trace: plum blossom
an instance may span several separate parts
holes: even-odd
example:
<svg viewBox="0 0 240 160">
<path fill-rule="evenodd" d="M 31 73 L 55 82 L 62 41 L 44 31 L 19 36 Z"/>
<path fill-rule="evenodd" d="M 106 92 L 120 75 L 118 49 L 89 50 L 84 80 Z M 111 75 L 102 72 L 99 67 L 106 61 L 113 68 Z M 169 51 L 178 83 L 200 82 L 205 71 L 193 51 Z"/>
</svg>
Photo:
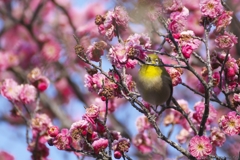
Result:
<svg viewBox="0 0 240 160">
<path fill-rule="evenodd" d="M 6 79 L 2 81 L 0 91 L 1 91 L 1 95 L 5 97 L 10 101 L 15 102 L 19 101 L 19 95 L 21 91 L 21 87 L 12 79 Z"/>
<path fill-rule="evenodd" d="M 44 58 L 48 61 L 57 61 L 59 59 L 60 55 L 61 48 L 60 44 L 53 40 L 48 40 L 50 41 L 45 42 L 42 48 L 42 51 L 41 51 Z"/>
<path fill-rule="evenodd" d="M 102 41 L 98 41 L 100 42 L 95 42 L 87 48 L 86 54 L 88 59 L 92 60 L 93 61 L 99 62 L 102 55 L 103 55 L 104 51 L 104 50 L 107 46 L 106 42 Z"/>
<path fill-rule="evenodd" d="M 106 16 L 97 15 L 95 19 L 95 22 L 97 26 L 98 24 L 98 29 L 100 33 L 104 35 L 110 40 L 112 40 L 112 38 L 118 34 L 116 28 L 124 30 L 127 26 L 129 19 L 129 17 L 127 13 L 122 7 L 118 6 L 112 11 L 108 11 L 105 15 Z"/>
<path fill-rule="evenodd" d="M 178 135 L 176 137 L 179 142 L 179 143 L 184 144 L 187 140 L 188 136 L 189 138 L 190 132 L 188 130 L 184 129 L 182 129 Z"/>
<path fill-rule="evenodd" d="M 47 114 L 40 114 L 36 113 L 34 118 L 32 118 L 31 123 L 32 128 L 37 130 L 38 131 L 42 131 L 40 132 L 44 131 L 47 131 L 48 128 L 52 126 L 52 124 L 51 120 Z"/>
<path fill-rule="evenodd" d="M 233 13 L 232 11 L 223 11 L 223 12 L 218 18 L 217 16 L 217 20 L 215 24 L 216 26 L 216 31 L 219 32 L 224 29 L 229 25 L 230 25 L 232 19 Z"/>
<path fill-rule="evenodd" d="M 230 80 L 234 78 L 239 72 L 239 68 L 237 64 L 235 59 L 230 57 L 229 58 L 225 64 L 225 68 L 224 69 L 226 76 L 226 78 Z"/>
<path fill-rule="evenodd" d="M 166 0 L 168 1 L 164 1 L 163 6 L 166 11 L 170 12 L 177 11 L 182 9 L 183 5 L 181 1 L 182 0 Z"/>
<path fill-rule="evenodd" d="M 65 150 L 70 149 L 70 145 L 71 139 L 70 137 L 69 139 L 68 130 L 69 129 L 63 128 L 59 134 L 57 134 L 57 135 L 53 140 L 52 138 L 52 143 L 55 147 L 56 146 L 57 149 L 61 150 Z"/>
<path fill-rule="evenodd" d="M 206 158 L 206 156 L 211 154 L 212 150 L 212 146 L 210 141 L 208 137 L 204 136 L 197 136 L 199 135 L 195 136 L 191 139 L 189 143 L 189 147 L 188 149 L 190 153 L 190 154 L 198 159 L 202 159 Z"/>
<path fill-rule="evenodd" d="M 103 138 L 99 138 L 101 139 L 95 140 L 92 144 L 92 145 L 94 149 L 95 153 L 98 153 L 103 150 L 107 148 L 108 144 L 108 140 Z"/>
<path fill-rule="evenodd" d="M 138 130 L 138 132 L 142 132 L 147 129 L 149 129 L 151 125 L 150 124 L 146 116 L 142 116 L 138 117 L 136 121 L 136 125 Z"/>
<path fill-rule="evenodd" d="M 92 125 L 85 120 L 80 120 L 78 121 L 73 123 L 70 128 L 69 133 L 69 134 L 73 140 L 78 141 L 83 137 L 81 136 L 85 136 L 89 133 L 92 133 L 93 131 L 93 129 Z"/>
<path fill-rule="evenodd" d="M 23 104 L 27 104 L 35 101 L 37 94 L 36 88 L 32 85 L 26 84 L 20 86 L 21 90 L 19 94 L 19 99 Z"/>
<path fill-rule="evenodd" d="M 211 137 L 210 137 L 212 144 L 216 145 L 217 146 L 221 147 L 226 140 L 226 137 L 223 131 L 216 127 L 213 127 L 211 130 Z"/>
<path fill-rule="evenodd" d="M 144 133 L 140 133 L 136 135 L 133 139 L 133 143 L 137 148 L 140 152 L 145 153 L 149 153 L 151 152 L 153 148 L 152 147 L 152 140 L 147 136 L 148 135 Z"/>
<path fill-rule="evenodd" d="M 197 122 L 199 124 L 201 123 L 203 116 L 205 108 L 204 102 L 199 102 L 195 103 L 194 107 L 195 113 L 194 111 L 193 117 Z M 210 104 L 209 107 L 209 115 L 205 125 L 207 126 L 205 127 L 209 127 L 209 126 L 215 119 L 217 115 L 217 112 L 215 108 Z"/>
<path fill-rule="evenodd" d="M 172 80 L 172 85 L 175 86 L 176 86 L 182 82 L 181 75 L 183 74 L 182 69 L 178 68 L 168 67 L 166 69 L 170 76 Z"/>
<path fill-rule="evenodd" d="M 234 45 L 235 44 L 236 44 L 238 39 L 234 34 L 230 33 L 229 33 L 225 31 L 223 35 L 218 36 L 215 40 L 215 44 L 216 43 L 218 48 L 223 49 L 229 49 L 233 47 Z"/>
<path fill-rule="evenodd" d="M 4 151 L 0 151 L 0 158 L 3 158 L 3 160 L 14 160 L 14 157 L 10 154 L 9 153 Z"/>
<path fill-rule="evenodd" d="M 48 135 L 52 137 L 56 137 L 57 136 L 59 132 L 59 128 L 56 126 L 51 126 L 50 128 L 49 126 L 47 133 L 48 131 Z"/>
<path fill-rule="evenodd" d="M 233 99 L 232 100 L 235 107 L 236 107 L 240 106 L 240 93 L 236 94 L 238 93 L 234 93 L 233 95 Z"/>
<path fill-rule="evenodd" d="M 235 113 L 237 112 L 233 111 L 232 111 L 227 114 L 228 115 L 223 115 L 219 120 L 219 124 L 220 128 L 224 131 L 223 132 L 229 136 L 231 136 L 236 135 L 240 133 L 240 116 Z"/>
<path fill-rule="evenodd" d="M 125 138 L 121 138 L 117 140 L 114 140 L 112 144 L 112 149 L 115 151 L 128 152 L 128 151 L 130 147 L 130 140 Z"/>
<path fill-rule="evenodd" d="M 214 18 L 215 18 L 222 13 L 224 9 L 222 5 L 220 0 L 200 0 L 200 9 L 202 13 L 202 15 L 207 17 Z"/>
</svg>

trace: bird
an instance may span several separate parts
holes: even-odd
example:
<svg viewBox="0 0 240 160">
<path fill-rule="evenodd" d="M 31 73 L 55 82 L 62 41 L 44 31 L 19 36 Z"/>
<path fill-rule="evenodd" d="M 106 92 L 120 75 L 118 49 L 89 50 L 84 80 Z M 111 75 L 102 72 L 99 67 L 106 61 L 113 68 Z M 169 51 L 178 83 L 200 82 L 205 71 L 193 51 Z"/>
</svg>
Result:
<svg viewBox="0 0 240 160">
<path fill-rule="evenodd" d="M 164 68 L 162 60 L 159 58 L 157 54 L 153 53 L 146 55 L 145 63 L 140 66 L 140 69 L 138 73 L 136 84 L 136 86 L 143 100 L 147 102 L 152 105 L 158 106 L 164 104 L 166 101 L 166 105 L 169 106 L 172 98 L 173 89 L 172 80 L 169 74 L 165 68 Z"/>
</svg>

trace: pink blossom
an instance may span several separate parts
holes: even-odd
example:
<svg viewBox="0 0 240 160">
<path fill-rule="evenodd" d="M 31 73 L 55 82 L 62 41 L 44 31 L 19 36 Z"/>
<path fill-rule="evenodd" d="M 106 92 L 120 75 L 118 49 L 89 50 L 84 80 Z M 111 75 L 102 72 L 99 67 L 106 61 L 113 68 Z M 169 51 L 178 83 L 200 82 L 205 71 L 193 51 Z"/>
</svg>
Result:
<svg viewBox="0 0 240 160">
<path fill-rule="evenodd" d="M 196 102 L 194 106 L 195 114 L 194 112 L 193 117 L 198 123 L 199 124 L 200 124 L 202 120 L 205 108 L 205 106 L 204 102 L 198 102 L 197 103 Z M 206 126 L 210 125 L 215 119 L 217 115 L 217 112 L 215 108 L 210 104 L 209 107 L 209 114 L 206 124 Z"/>
<path fill-rule="evenodd" d="M 139 117 L 138 117 L 136 121 L 136 125 L 138 130 L 139 133 L 140 131 L 140 133 L 147 129 L 149 129 L 151 125 L 150 124 L 146 116 L 141 116 Z"/>
<path fill-rule="evenodd" d="M 238 39 L 234 34 L 226 32 L 224 32 L 224 34 L 219 36 L 215 39 L 215 43 L 216 43 L 218 48 L 223 49 L 229 49 L 233 47 L 234 45 L 235 44 L 236 44 Z"/>
<path fill-rule="evenodd" d="M 224 70 L 226 74 L 226 78 L 228 78 L 230 80 L 234 78 L 239 72 L 239 68 L 237 64 L 235 59 L 230 57 L 229 58 L 225 64 L 225 66 Z"/>
<path fill-rule="evenodd" d="M 190 132 L 188 130 L 184 129 L 182 129 L 178 135 L 176 137 L 179 142 L 179 143 L 184 144 L 187 140 L 190 134 Z"/>
<path fill-rule="evenodd" d="M 41 51 L 44 58 L 48 61 L 56 61 L 58 60 L 60 56 L 61 46 L 56 41 L 50 40 L 46 42 L 45 42 L 42 48 L 42 51 Z"/>
<path fill-rule="evenodd" d="M 217 146 L 221 147 L 226 140 L 226 137 L 223 131 L 216 127 L 213 127 L 211 130 L 211 137 L 210 137 L 212 144 L 216 145 Z"/>
<path fill-rule="evenodd" d="M 86 54 L 88 59 L 98 62 L 100 61 L 100 59 L 104 52 L 104 50 L 107 46 L 106 42 L 102 41 L 98 42 L 94 42 L 92 46 L 91 44 L 87 49 Z"/>
<path fill-rule="evenodd" d="M 49 86 L 50 84 L 50 82 L 48 78 L 44 76 L 40 76 L 37 82 L 34 83 L 35 87 L 41 92 L 45 91 Z"/>
<path fill-rule="evenodd" d="M 1 86 L 1 95 L 5 97 L 10 101 L 15 102 L 19 101 L 19 95 L 21 91 L 21 87 L 12 79 L 6 79 L 2 81 Z"/>
<path fill-rule="evenodd" d="M 185 24 L 183 20 L 175 21 L 177 20 L 171 20 L 169 24 L 168 25 L 169 30 L 173 33 L 179 33 L 185 30 Z"/>
<path fill-rule="evenodd" d="M 186 19 L 189 14 L 189 10 L 185 7 L 183 7 L 180 11 L 176 11 L 171 13 L 170 16 L 170 22 L 168 26 L 170 30 L 174 33 L 179 33 L 185 30 Z"/>
<path fill-rule="evenodd" d="M 152 140 L 144 133 L 140 133 L 136 135 L 133 139 L 133 143 L 137 148 L 139 151 L 146 154 L 152 152 L 153 148 L 152 147 Z"/>
<path fill-rule="evenodd" d="M 40 131 L 44 132 L 42 131 L 47 131 L 48 127 L 52 126 L 52 124 L 51 120 L 47 114 L 35 114 L 35 116 L 36 117 L 32 118 L 31 123 L 32 128 L 38 130 L 36 131 Z"/>
<path fill-rule="evenodd" d="M 101 138 L 97 140 L 92 143 L 92 145 L 94 149 L 95 153 L 98 153 L 103 150 L 107 148 L 108 144 L 108 140 L 103 138 Z"/>
<path fill-rule="evenodd" d="M 240 93 L 236 94 L 238 93 L 234 93 L 233 96 L 233 103 L 235 107 L 238 107 L 240 104 Z"/>
<path fill-rule="evenodd" d="M 172 67 L 167 67 L 166 69 L 170 76 L 171 77 L 173 86 L 175 86 L 182 82 L 181 76 L 183 72 L 182 71 L 181 69 L 177 69 Z"/>
<path fill-rule="evenodd" d="M 118 6 L 114 8 L 114 17 L 113 15 L 115 22 L 116 22 L 118 26 L 122 27 L 124 29 L 126 28 L 128 24 L 129 18 L 128 14 L 124 8 L 120 6 Z"/>
<path fill-rule="evenodd" d="M 202 159 L 206 158 L 206 156 L 211 154 L 212 150 L 212 146 L 210 141 L 208 137 L 204 136 L 197 136 L 199 135 L 195 136 L 190 140 L 189 145 L 189 149 L 188 149 L 191 155 L 197 158 L 198 159 Z"/>
<path fill-rule="evenodd" d="M 52 126 L 48 128 L 48 135 L 52 137 L 56 137 L 57 136 L 59 132 L 59 128 L 56 126 Z"/>
<path fill-rule="evenodd" d="M 114 156 L 116 159 L 120 159 L 122 156 L 121 152 L 120 151 L 116 151 L 114 152 Z"/>
<path fill-rule="evenodd" d="M 240 133 L 240 116 L 235 113 L 237 112 L 233 111 L 232 111 L 227 114 L 228 115 L 223 115 L 219 120 L 219 125 L 225 134 L 229 135 L 230 136 L 236 135 Z"/>
<path fill-rule="evenodd" d="M 36 99 L 37 93 L 36 89 L 33 85 L 25 84 L 20 86 L 21 88 L 21 90 L 19 94 L 19 99 L 22 103 L 27 104 L 35 101 Z"/>
<path fill-rule="evenodd" d="M 92 133 L 93 132 L 93 128 L 92 125 L 85 120 L 80 120 L 78 121 L 73 123 L 70 128 L 69 133 L 70 137 L 71 136 L 73 140 L 78 141 L 83 137 L 81 136 L 85 136 L 89 133 Z"/>
<path fill-rule="evenodd" d="M 32 152 L 32 154 L 31 158 L 33 159 L 46 160 L 46 156 L 47 158 L 49 154 L 49 150 L 46 145 L 47 144 L 42 143 L 38 142 L 40 143 L 33 142 L 29 144 L 27 150 L 31 152 Z M 39 154 L 34 154 L 37 152 Z"/>
<path fill-rule="evenodd" d="M 233 12 L 231 11 L 223 11 L 223 12 L 218 18 L 217 16 L 217 20 L 215 24 L 216 24 L 216 31 L 219 32 L 224 29 L 229 25 L 230 25 L 232 18 Z"/>
<path fill-rule="evenodd" d="M 181 48 L 183 56 L 188 59 L 189 57 L 190 59 L 190 57 L 193 52 L 193 50 L 191 46 L 189 45 L 185 45 L 187 46 L 182 46 Z"/>
<path fill-rule="evenodd" d="M 112 144 L 112 149 L 115 151 L 128 152 L 128 151 L 130 147 L 130 140 L 125 138 L 121 138 L 117 140 L 114 140 Z"/>
<path fill-rule="evenodd" d="M 223 12 L 223 10 L 224 10 L 220 0 L 200 0 L 200 9 L 202 13 L 202 15 L 207 17 L 214 18 L 215 18 Z"/>
<path fill-rule="evenodd" d="M 68 129 L 63 128 L 59 134 L 53 139 L 53 143 L 55 147 L 56 145 L 57 149 L 61 150 L 65 150 L 70 149 L 70 146 L 71 138 L 68 137 Z"/>
<path fill-rule="evenodd" d="M 97 73 L 93 75 L 92 76 L 87 74 L 85 76 L 85 87 L 87 87 L 89 91 L 93 92 L 93 91 L 97 92 L 96 91 L 98 92 L 103 86 L 103 82 L 105 81 L 105 77 L 104 75 L 100 73 Z"/>
<path fill-rule="evenodd" d="M 7 69 L 9 65 L 8 63 L 8 59 L 7 54 L 1 51 L 0 52 L 0 71 L 3 71 Z"/>
<path fill-rule="evenodd" d="M 197 10 L 193 12 L 188 16 L 186 26 L 187 24 L 186 28 L 193 31 L 194 32 L 196 36 L 200 36 L 201 37 L 203 35 L 204 31 L 204 27 L 201 25 L 199 25 L 199 19 L 201 19 L 201 12 Z M 199 0 L 194 0 L 197 1 Z M 198 3 L 200 2 L 195 2 Z M 194 4 L 189 4 L 192 5 Z"/>
<path fill-rule="evenodd" d="M 99 115 L 100 111 L 100 107 L 97 105 L 91 104 L 93 105 L 91 105 L 87 108 L 86 109 L 86 116 L 93 118 L 97 118 Z"/>
<path fill-rule="evenodd" d="M 33 69 L 28 73 L 27 77 L 28 79 L 31 83 L 32 83 L 36 82 L 40 77 L 42 75 L 41 70 L 37 67 Z"/>
<path fill-rule="evenodd" d="M 159 16 L 160 15 L 163 13 L 162 8 L 162 6 L 158 3 L 154 3 L 154 5 L 153 5 L 151 10 L 147 13 L 147 15 L 150 19 L 151 21 L 155 21 Z"/>
</svg>

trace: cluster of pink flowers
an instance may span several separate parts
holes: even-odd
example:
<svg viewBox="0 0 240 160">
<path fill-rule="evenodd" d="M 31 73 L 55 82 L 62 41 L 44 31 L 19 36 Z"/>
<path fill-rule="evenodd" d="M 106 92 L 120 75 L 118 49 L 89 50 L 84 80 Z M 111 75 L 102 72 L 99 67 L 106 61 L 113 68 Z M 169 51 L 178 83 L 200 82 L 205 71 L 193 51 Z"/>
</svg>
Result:
<svg viewBox="0 0 240 160">
<path fill-rule="evenodd" d="M 95 22 L 98 26 L 98 29 L 101 34 L 104 35 L 110 40 L 118 34 L 119 30 L 120 29 L 124 29 L 127 27 L 129 19 L 129 17 L 127 13 L 122 7 L 118 6 L 112 11 L 109 11 L 103 16 L 100 15 L 96 16 Z"/>
<path fill-rule="evenodd" d="M 195 111 L 193 115 L 193 119 L 195 120 L 198 125 L 200 125 L 200 124 L 202 120 L 205 108 L 205 106 L 204 102 L 198 102 L 194 105 L 194 109 Z M 210 124 L 214 121 L 217 116 L 217 112 L 215 108 L 210 104 L 209 107 L 209 115 L 206 123 L 205 124 L 206 129 L 209 129 L 210 128 Z"/>
<path fill-rule="evenodd" d="M 104 75 L 100 73 L 96 73 L 92 75 L 85 75 L 85 87 L 87 87 L 89 91 L 94 92 L 96 92 L 100 97 L 101 95 L 102 100 L 111 99 L 115 97 L 122 97 L 121 93 L 117 85 L 113 81 L 109 79 Z M 125 75 L 125 83 L 128 88 L 130 91 L 134 91 L 135 87 L 135 83 L 133 82 L 132 77 L 131 75 Z M 118 82 L 120 82 L 121 81 L 118 75 L 117 74 L 110 71 L 108 74 L 111 77 Z"/>
<path fill-rule="evenodd" d="M 49 87 L 50 83 L 49 79 L 46 76 L 42 75 L 41 70 L 38 68 L 33 68 L 35 69 L 31 70 L 31 72 L 27 75 L 28 79 L 32 85 L 34 85 L 40 92 L 44 91 Z"/>
<path fill-rule="evenodd" d="M 17 82 L 12 79 L 6 79 L 2 81 L 0 88 L 1 95 L 5 97 L 10 101 L 15 103 L 16 102 L 20 102 L 24 104 L 27 104 L 35 101 L 37 93 L 36 88 L 32 85 L 28 84 L 24 84 L 18 85 Z"/>
<path fill-rule="evenodd" d="M 188 59 L 189 57 L 190 59 L 190 57 L 194 50 L 195 50 L 200 46 L 201 42 L 201 41 L 195 38 L 195 35 L 193 31 L 189 30 L 188 31 L 184 31 L 180 33 L 175 34 L 173 35 L 175 40 L 176 40 L 181 48 L 182 53 L 184 57 Z"/>
<path fill-rule="evenodd" d="M 167 67 L 166 69 L 170 76 L 172 80 L 172 85 L 175 86 L 176 86 L 182 82 L 181 75 L 183 74 L 183 70 L 179 68 Z"/>
<path fill-rule="evenodd" d="M 112 143 L 112 148 L 115 152 L 114 154 L 116 158 L 120 158 L 123 152 L 127 152 L 130 146 L 130 142 L 128 139 L 122 138 L 118 132 L 111 131 L 111 136 L 113 141 L 109 142 L 109 141 L 105 126 L 100 115 L 100 108 L 96 105 L 91 105 L 86 109 L 86 113 L 83 115 L 82 119 L 75 122 L 71 125 L 70 129 L 63 129 L 60 133 L 58 127 L 52 126 L 48 128 L 48 134 L 52 138 L 48 140 L 48 144 L 56 146 L 59 150 L 72 150 L 72 147 L 93 153 L 98 154 L 103 151 L 108 147 L 109 143 Z"/>
<path fill-rule="evenodd" d="M 146 57 L 147 53 L 146 54 L 146 49 L 149 49 L 151 46 L 150 39 L 147 35 L 143 34 L 135 34 L 128 37 L 124 44 L 120 44 L 120 43 L 110 48 L 108 56 L 112 64 L 119 68 L 125 67 L 128 68 L 134 68 L 135 66 L 138 62 L 137 60 L 134 60 L 134 57 L 139 57 L 137 58 L 143 59 Z"/>
</svg>

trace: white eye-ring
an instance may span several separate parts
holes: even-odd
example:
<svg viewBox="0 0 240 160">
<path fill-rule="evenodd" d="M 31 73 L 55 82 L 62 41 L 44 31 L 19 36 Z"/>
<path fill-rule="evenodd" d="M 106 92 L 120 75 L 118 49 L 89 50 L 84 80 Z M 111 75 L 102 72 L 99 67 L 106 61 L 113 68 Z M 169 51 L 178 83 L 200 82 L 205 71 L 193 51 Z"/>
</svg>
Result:
<svg viewBox="0 0 240 160">
<path fill-rule="evenodd" d="M 155 63 L 158 65 L 159 64 L 159 60 L 157 59 L 155 59 Z"/>
</svg>

